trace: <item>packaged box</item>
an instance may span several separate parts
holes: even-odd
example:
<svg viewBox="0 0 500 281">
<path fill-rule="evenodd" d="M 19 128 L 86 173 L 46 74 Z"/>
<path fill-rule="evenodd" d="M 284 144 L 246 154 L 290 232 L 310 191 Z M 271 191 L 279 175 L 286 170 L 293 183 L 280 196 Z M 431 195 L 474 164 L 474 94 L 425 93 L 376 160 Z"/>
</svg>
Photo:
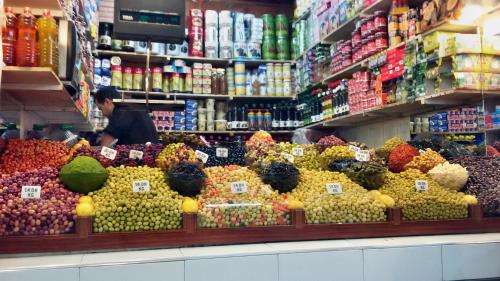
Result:
<svg viewBox="0 0 500 281">
<path fill-rule="evenodd" d="M 483 76 L 481 73 L 463 72 L 456 72 L 454 73 L 453 73 L 455 80 L 456 88 L 459 89 L 480 90 L 481 90 L 482 86 L 483 86 L 482 77 Z"/>
<path fill-rule="evenodd" d="M 177 117 L 185 117 L 185 112 L 183 111 L 175 111 L 174 114 L 173 118 L 174 116 L 174 118 Z"/>
<path fill-rule="evenodd" d="M 477 53 L 477 54 L 481 53 L 481 42 L 480 35 L 474 34 L 460 34 L 456 33 L 448 37 L 446 41 L 440 45 L 439 56 L 443 57 L 456 54 L 467 53 L 471 54 L 472 53 Z"/>
<path fill-rule="evenodd" d="M 447 38 L 453 35 L 453 33 L 447 32 L 436 31 L 428 35 L 423 38 L 423 43 L 424 51 L 427 53 L 431 52 L 440 48 L 440 45 L 447 40 Z"/>
<path fill-rule="evenodd" d="M 500 89 L 500 74 L 494 73 L 484 73 L 482 74 L 483 80 L 483 90 L 494 91 L 499 91 Z"/>
<path fill-rule="evenodd" d="M 211 86 L 209 85 L 203 85 L 202 88 L 202 93 L 205 94 L 211 94 Z"/>
<path fill-rule="evenodd" d="M 193 85 L 193 94 L 202 94 L 203 92 L 201 84 L 199 85 Z"/>
<path fill-rule="evenodd" d="M 482 42 L 482 53 L 485 54 L 496 55 L 500 55 L 500 36 L 489 36 L 483 35 Z"/>
</svg>

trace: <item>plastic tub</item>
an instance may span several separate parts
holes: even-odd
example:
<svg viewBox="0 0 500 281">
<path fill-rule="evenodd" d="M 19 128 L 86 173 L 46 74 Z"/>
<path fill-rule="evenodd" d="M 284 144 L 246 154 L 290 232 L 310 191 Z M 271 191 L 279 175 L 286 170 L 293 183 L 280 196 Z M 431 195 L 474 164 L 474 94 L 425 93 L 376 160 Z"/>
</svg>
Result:
<svg viewBox="0 0 500 281">
<path fill-rule="evenodd" d="M 226 129 L 227 124 L 227 120 L 215 120 L 215 125 L 216 131 L 225 131 Z"/>
</svg>

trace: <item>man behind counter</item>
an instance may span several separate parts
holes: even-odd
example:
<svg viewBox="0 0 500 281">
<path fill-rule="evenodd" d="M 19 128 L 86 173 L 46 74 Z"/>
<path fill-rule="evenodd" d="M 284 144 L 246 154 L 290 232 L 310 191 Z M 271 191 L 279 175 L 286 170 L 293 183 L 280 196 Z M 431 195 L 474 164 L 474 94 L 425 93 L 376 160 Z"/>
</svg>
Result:
<svg viewBox="0 0 500 281">
<path fill-rule="evenodd" d="M 109 119 L 109 125 L 104 129 L 101 141 L 101 146 L 109 146 L 117 139 L 117 144 L 144 144 L 148 142 L 157 143 L 159 139 L 155 126 L 145 107 L 138 106 L 114 104 L 112 99 L 118 99 L 121 97 L 114 87 L 104 87 L 95 93 L 95 101 L 98 108 L 102 111 L 103 115 Z"/>
</svg>

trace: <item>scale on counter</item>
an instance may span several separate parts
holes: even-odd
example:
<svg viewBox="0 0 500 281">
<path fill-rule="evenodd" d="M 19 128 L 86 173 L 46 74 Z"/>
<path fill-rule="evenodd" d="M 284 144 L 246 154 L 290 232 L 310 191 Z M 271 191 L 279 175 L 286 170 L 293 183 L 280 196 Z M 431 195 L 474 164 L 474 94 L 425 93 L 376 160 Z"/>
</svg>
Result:
<svg viewBox="0 0 500 281">
<path fill-rule="evenodd" d="M 114 24 L 113 28 L 115 38 L 124 40 L 143 41 L 147 41 L 146 76 L 145 82 L 146 96 L 146 106 L 149 107 L 149 83 L 151 75 L 150 64 L 151 42 L 182 43 L 185 38 L 185 0 L 115 0 L 114 9 Z M 125 100 L 122 92 L 122 102 Z"/>
<path fill-rule="evenodd" d="M 174 43 L 181 44 L 185 37 L 185 1 L 175 0 L 115 0 L 114 23 L 114 34 L 117 39 Z"/>
</svg>

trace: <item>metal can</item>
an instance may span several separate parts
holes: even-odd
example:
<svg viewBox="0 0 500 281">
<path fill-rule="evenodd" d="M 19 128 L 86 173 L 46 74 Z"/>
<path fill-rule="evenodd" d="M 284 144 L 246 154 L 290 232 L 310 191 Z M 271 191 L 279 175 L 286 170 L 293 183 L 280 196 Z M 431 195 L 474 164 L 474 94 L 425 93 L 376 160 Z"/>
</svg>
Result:
<svg viewBox="0 0 500 281">
<path fill-rule="evenodd" d="M 180 73 L 173 73 L 171 82 L 171 86 L 172 92 L 173 92 L 177 93 L 181 91 Z"/>
<path fill-rule="evenodd" d="M 160 67 L 154 67 L 152 73 L 152 91 L 157 92 L 161 92 L 162 90 L 162 68 Z"/>
<path fill-rule="evenodd" d="M 165 93 L 169 93 L 170 91 L 170 77 L 168 73 L 165 73 L 163 77 L 162 90 Z"/>
<path fill-rule="evenodd" d="M 122 69 L 120 65 L 114 65 L 112 66 L 111 77 L 111 86 L 116 88 L 118 89 L 122 88 Z"/>
<path fill-rule="evenodd" d="M 289 34 L 288 31 L 289 26 L 288 19 L 286 16 L 287 15 L 279 14 L 277 15 L 276 16 L 275 22 L 276 28 L 275 26 L 277 36 L 287 36 L 287 38 Z"/>
<path fill-rule="evenodd" d="M 274 78 L 277 84 L 280 83 L 282 83 L 283 79 L 283 65 L 279 63 L 276 63 L 274 66 Z"/>
<path fill-rule="evenodd" d="M 274 80 L 274 75 L 275 77 L 274 71 L 275 73 L 275 68 L 273 63 L 268 63 L 267 62 L 266 67 L 267 80 Z"/>
<path fill-rule="evenodd" d="M 144 73 L 142 69 L 140 68 L 136 68 L 134 69 L 133 80 L 133 84 L 132 89 L 138 91 L 144 90 L 143 89 Z"/>
<path fill-rule="evenodd" d="M 264 36 L 264 38 L 262 46 L 262 55 L 263 59 L 276 59 L 276 37 L 274 36 Z"/>
<path fill-rule="evenodd" d="M 292 75 L 291 72 L 291 64 L 289 63 L 283 63 L 283 80 L 291 80 Z"/>
<path fill-rule="evenodd" d="M 122 88 L 126 90 L 131 90 L 133 86 L 133 72 L 131 67 L 125 67 L 123 72 L 122 83 Z"/>
<path fill-rule="evenodd" d="M 263 21 L 263 29 L 264 35 L 275 35 L 275 30 L 274 16 L 271 14 L 263 14 L 261 17 Z"/>
<path fill-rule="evenodd" d="M 276 56 L 278 60 L 289 60 L 290 58 L 290 53 L 289 42 L 288 37 L 279 37 L 281 36 L 277 37 L 276 46 Z"/>
<path fill-rule="evenodd" d="M 185 92 L 192 93 L 193 91 L 193 78 L 191 73 L 187 73 L 185 76 L 185 81 L 184 85 L 185 89 Z"/>
</svg>

